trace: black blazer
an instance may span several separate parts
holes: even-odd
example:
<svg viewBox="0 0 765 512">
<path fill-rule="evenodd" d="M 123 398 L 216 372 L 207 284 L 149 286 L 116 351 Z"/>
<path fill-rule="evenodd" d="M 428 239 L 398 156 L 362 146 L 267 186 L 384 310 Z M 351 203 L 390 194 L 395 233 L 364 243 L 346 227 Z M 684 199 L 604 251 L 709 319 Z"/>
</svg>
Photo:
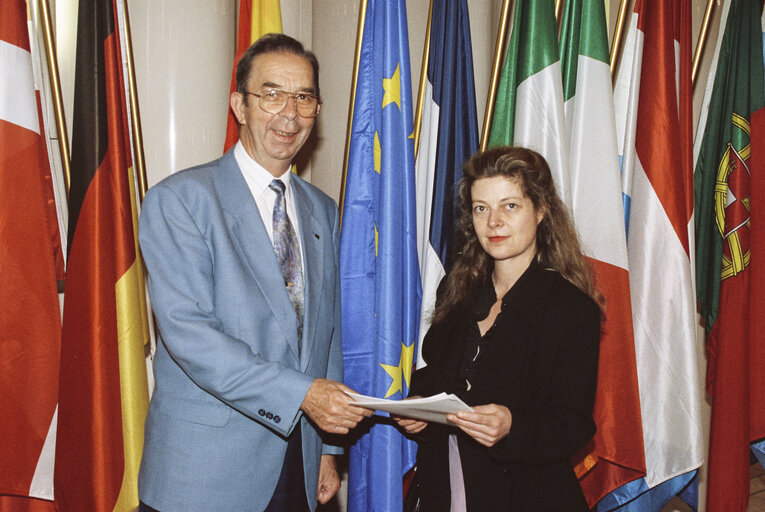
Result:
<svg viewBox="0 0 765 512">
<path fill-rule="evenodd" d="M 555 271 L 544 269 L 534 262 L 503 298 L 502 311 L 497 318 L 493 341 L 482 348 L 469 392 L 457 384 L 464 353 L 468 330 L 475 321 L 472 305 L 466 304 L 461 312 L 431 327 L 423 342 L 423 356 L 427 366 L 414 373 L 411 394 L 427 396 L 441 392 L 455 393 L 469 405 L 503 404 L 512 412 L 512 424 L 509 435 L 490 448 L 484 447 L 456 428 L 432 424 L 415 437 L 419 444 L 417 479 L 424 511 L 449 511 L 450 495 L 448 460 L 448 435 L 457 432 L 468 511 L 589 510 L 568 459 L 592 438 L 596 429 L 592 416 L 596 386 L 600 329 L 600 311 L 595 302 Z"/>
</svg>

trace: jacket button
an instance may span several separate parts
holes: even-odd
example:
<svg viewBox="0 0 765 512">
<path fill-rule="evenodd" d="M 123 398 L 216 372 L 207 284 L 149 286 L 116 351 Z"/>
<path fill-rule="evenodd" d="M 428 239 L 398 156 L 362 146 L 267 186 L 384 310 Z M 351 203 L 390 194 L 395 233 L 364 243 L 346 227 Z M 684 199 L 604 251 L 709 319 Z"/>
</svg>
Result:
<svg viewBox="0 0 765 512">
<path fill-rule="evenodd" d="M 276 423 L 279 423 L 281 420 L 280 416 L 277 415 L 273 417 L 273 421 Z"/>
<path fill-rule="evenodd" d="M 271 412 L 267 412 L 269 413 L 266 413 L 266 418 L 270 420 L 273 418 L 273 414 Z"/>
<path fill-rule="evenodd" d="M 259 415 L 261 416 L 265 416 L 266 413 L 264 409 L 260 409 L 258 412 Z"/>
</svg>

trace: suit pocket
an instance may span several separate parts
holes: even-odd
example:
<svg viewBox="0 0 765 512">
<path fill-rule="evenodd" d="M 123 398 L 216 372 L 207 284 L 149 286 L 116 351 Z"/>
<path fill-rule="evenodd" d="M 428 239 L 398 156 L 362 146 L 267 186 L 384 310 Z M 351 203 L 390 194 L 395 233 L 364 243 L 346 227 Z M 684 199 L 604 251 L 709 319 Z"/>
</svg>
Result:
<svg viewBox="0 0 765 512">
<path fill-rule="evenodd" d="M 195 401 L 191 401 L 165 394 L 161 394 L 158 398 L 159 404 L 159 411 L 174 418 L 192 423 L 216 427 L 221 427 L 227 424 L 231 415 L 231 409 L 227 406 L 223 404 L 206 403 Z"/>
</svg>

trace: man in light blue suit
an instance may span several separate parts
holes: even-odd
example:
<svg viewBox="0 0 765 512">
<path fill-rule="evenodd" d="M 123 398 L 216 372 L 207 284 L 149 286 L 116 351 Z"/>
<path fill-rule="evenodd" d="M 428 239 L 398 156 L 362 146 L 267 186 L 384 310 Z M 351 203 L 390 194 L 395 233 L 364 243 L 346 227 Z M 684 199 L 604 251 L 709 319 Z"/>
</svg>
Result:
<svg viewBox="0 0 765 512">
<path fill-rule="evenodd" d="M 139 477 L 140 510 L 166 512 L 211 511 L 251 511 L 286 512 L 314 510 L 318 502 L 326 503 L 340 486 L 333 456 L 342 450 L 323 441 L 324 433 L 343 434 L 372 412 L 352 405 L 342 381 L 339 280 L 339 218 L 336 204 L 330 198 L 289 171 L 294 156 L 307 139 L 319 111 L 318 66 L 314 55 L 289 36 L 270 34 L 254 43 L 237 64 L 237 89 L 229 101 L 240 125 L 240 142 L 219 160 L 174 174 L 151 189 L 146 196 L 140 221 L 140 242 L 149 275 L 149 289 L 160 332 L 154 364 L 156 386 L 146 422 L 145 442 Z"/>
</svg>

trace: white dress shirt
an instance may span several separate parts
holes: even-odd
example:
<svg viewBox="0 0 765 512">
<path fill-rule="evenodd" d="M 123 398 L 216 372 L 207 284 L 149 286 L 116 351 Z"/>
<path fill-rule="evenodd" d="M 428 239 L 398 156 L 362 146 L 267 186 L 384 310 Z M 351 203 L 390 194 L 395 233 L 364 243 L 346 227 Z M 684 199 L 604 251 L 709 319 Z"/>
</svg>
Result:
<svg viewBox="0 0 765 512">
<path fill-rule="evenodd" d="M 237 142 L 234 148 L 234 156 L 258 208 L 262 220 L 273 246 L 273 211 L 276 198 L 276 193 L 268 187 L 275 177 L 251 157 L 242 146 L 241 142 Z M 295 202 L 291 189 L 291 171 L 289 168 L 285 173 L 277 178 L 285 183 L 285 200 L 288 217 L 295 231 L 301 255 L 301 267 L 304 273 L 304 258 L 301 240 L 300 231 Z"/>
</svg>

